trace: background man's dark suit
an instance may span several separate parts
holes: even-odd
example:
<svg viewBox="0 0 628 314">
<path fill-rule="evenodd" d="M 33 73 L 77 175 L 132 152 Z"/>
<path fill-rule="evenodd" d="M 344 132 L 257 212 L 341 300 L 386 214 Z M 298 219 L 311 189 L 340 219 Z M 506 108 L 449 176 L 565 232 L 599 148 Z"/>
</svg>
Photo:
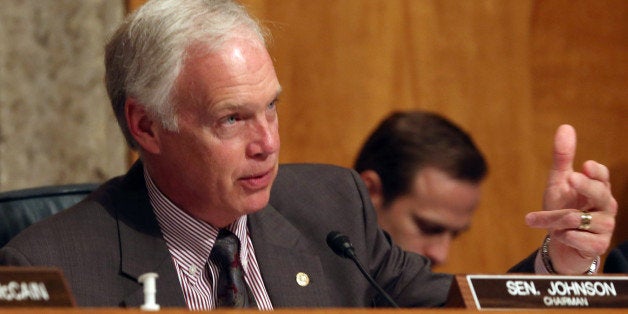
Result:
<svg viewBox="0 0 628 314">
<path fill-rule="evenodd" d="M 628 274 L 628 241 L 624 241 L 616 247 L 611 250 L 608 255 L 605 262 L 604 267 L 604 273 L 619 273 Z"/>
<path fill-rule="evenodd" d="M 352 263 L 335 255 L 327 246 L 325 239 L 328 232 L 338 230 L 349 236 L 359 258 L 381 285 L 403 306 L 436 306 L 444 303 L 451 281 L 451 275 L 430 273 L 426 259 L 417 255 L 405 253 L 396 247 L 390 248 L 389 239 L 378 229 L 369 196 L 356 173 L 344 168 L 320 165 L 283 165 L 272 189 L 270 205 L 248 218 L 249 229 L 265 285 L 274 307 L 326 307 L 387 305 L 376 294 Z M 137 163 L 126 176 L 116 178 L 106 183 L 83 202 L 28 229 L 16 237 L 0 251 L 0 263 L 16 265 L 47 265 L 61 267 L 80 306 L 140 306 L 143 302 L 142 290 L 136 279 L 145 272 L 157 272 L 157 302 L 164 307 L 184 307 L 185 303 L 174 267 L 148 198 L 141 165 Z M 303 288 L 296 283 L 296 275 L 299 271 L 310 275 L 310 284 Z"/>
</svg>

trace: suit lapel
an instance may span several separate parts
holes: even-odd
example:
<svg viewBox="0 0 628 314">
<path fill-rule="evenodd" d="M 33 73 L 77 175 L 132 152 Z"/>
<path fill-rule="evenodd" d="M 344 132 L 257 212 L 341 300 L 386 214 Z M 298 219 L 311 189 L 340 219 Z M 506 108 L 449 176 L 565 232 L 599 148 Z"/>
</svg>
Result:
<svg viewBox="0 0 628 314">
<path fill-rule="evenodd" d="M 249 216 L 248 220 L 250 233 L 261 274 L 267 291 L 274 307 L 322 307 L 329 306 L 328 284 L 318 256 L 312 253 L 317 251 L 305 236 L 269 204 L 265 209 Z M 129 280 L 127 287 L 128 294 L 123 305 L 129 307 L 138 307 L 144 302 L 142 285 L 136 281 L 139 276 L 148 272 L 155 272 L 159 274 L 157 281 L 157 303 L 164 307 L 186 307 L 176 271 L 149 200 L 143 177 L 142 165 L 137 162 L 129 172 L 120 186 L 120 197 L 115 198 L 118 202 L 110 207 L 116 210 L 120 243 L 121 264 L 121 276 Z M 303 285 L 303 274 L 307 275 L 309 282 Z M 301 280 L 296 280 L 299 273 Z"/>
<path fill-rule="evenodd" d="M 253 245 L 265 286 L 274 307 L 292 307 L 296 306 L 309 307 L 321 307 L 328 306 L 328 285 L 319 258 L 311 252 L 317 252 L 302 234 L 272 206 L 268 205 L 265 209 L 248 217 L 249 228 Z M 309 281 L 308 285 L 303 285 L 303 274 L 307 275 Z M 296 280 L 299 273 L 301 280 Z"/>
<path fill-rule="evenodd" d="M 120 244 L 121 268 L 121 275 L 135 282 L 135 284 L 129 284 L 128 294 L 124 301 L 126 307 L 137 307 L 144 303 L 142 285 L 136 281 L 140 275 L 149 272 L 156 272 L 159 276 L 156 283 L 157 289 L 157 303 L 166 307 L 182 307 L 186 306 L 174 265 L 150 203 L 147 190 L 145 186 L 141 164 L 137 163 L 129 172 L 120 188 L 121 197 L 118 204 L 114 204 L 113 208 L 120 209 L 116 211 Z"/>
</svg>

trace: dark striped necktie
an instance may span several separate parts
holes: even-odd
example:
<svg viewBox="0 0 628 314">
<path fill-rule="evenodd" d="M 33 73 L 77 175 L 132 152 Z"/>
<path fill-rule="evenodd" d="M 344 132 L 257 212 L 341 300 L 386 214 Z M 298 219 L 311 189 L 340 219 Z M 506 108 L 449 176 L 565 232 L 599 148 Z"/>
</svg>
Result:
<svg viewBox="0 0 628 314">
<path fill-rule="evenodd" d="M 233 233 L 226 229 L 221 229 L 210 254 L 210 259 L 218 268 L 218 277 L 216 290 L 217 292 L 216 307 L 234 307 L 239 308 L 256 307 L 256 303 L 245 282 L 243 270 L 240 260 L 240 241 Z"/>
</svg>

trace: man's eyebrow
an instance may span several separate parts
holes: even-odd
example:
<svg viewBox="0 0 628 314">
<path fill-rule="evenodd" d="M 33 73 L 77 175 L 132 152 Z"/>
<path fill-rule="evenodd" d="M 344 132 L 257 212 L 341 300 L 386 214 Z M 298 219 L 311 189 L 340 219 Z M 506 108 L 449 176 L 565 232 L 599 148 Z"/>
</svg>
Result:
<svg viewBox="0 0 628 314">
<path fill-rule="evenodd" d="M 414 223 L 420 227 L 427 227 L 430 229 L 438 229 L 447 230 L 447 228 L 443 225 L 437 222 L 431 221 L 422 217 L 413 214 L 412 218 Z"/>
<path fill-rule="evenodd" d="M 283 89 L 281 85 L 279 85 L 279 86 L 275 94 L 275 95 L 274 99 L 278 99 L 281 94 L 283 91 Z"/>
<path fill-rule="evenodd" d="M 471 225 L 468 224 L 460 228 L 452 228 L 441 223 L 432 221 L 416 215 L 413 215 L 412 218 L 415 224 L 419 226 L 427 227 L 430 229 L 437 229 L 439 232 L 450 231 L 457 234 L 462 233 L 470 229 Z"/>
</svg>

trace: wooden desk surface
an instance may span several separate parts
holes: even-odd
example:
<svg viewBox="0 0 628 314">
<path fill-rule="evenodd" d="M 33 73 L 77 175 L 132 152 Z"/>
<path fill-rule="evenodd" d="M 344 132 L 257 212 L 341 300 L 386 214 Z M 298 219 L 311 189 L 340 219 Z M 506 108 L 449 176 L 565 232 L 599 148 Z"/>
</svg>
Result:
<svg viewBox="0 0 628 314">
<path fill-rule="evenodd" d="M 481 312 L 476 310 L 458 309 L 352 309 L 348 309 L 327 308 L 323 309 L 282 309 L 273 311 L 274 313 L 283 314 L 326 314 L 330 313 L 345 314 L 412 314 L 416 313 L 425 314 L 439 314 L 458 313 Z M 103 308 L 2 308 L 0 312 L 4 314 L 59 314 L 63 313 L 76 314 L 143 314 L 152 313 L 135 309 Z M 491 310 L 483 311 L 497 314 L 517 312 L 523 314 L 527 313 L 542 314 L 565 313 L 565 311 L 574 311 L 580 314 L 594 313 L 599 314 L 625 314 L 627 309 L 598 309 L 565 308 L 561 309 L 505 310 Z M 178 308 L 166 308 L 154 313 L 165 314 L 174 314 L 189 313 L 188 309 Z M 218 314 L 223 313 L 238 314 L 238 313 L 245 314 L 258 313 L 261 311 L 253 310 L 217 310 L 211 312 Z"/>
</svg>

